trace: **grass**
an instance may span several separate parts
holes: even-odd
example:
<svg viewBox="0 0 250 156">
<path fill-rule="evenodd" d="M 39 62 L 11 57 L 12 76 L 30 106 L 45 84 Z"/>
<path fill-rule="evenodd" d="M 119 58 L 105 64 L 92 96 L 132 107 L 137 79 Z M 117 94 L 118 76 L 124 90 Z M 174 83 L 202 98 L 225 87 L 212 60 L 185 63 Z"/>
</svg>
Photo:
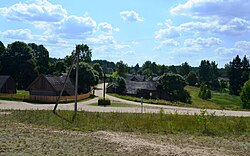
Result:
<svg viewBox="0 0 250 156">
<path fill-rule="evenodd" d="M 187 115 L 169 114 L 165 114 L 162 110 L 158 113 L 151 114 L 127 113 L 119 113 L 111 112 L 113 113 L 93 112 L 78 112 L 76 116 L 74 121 L 72 122 L 73 112 L 69 111 L 59 111 L 57 116 L 51 112 L 53 111 L 41 110 L 27 110 L 23 111 L 17 110 L 13 110 L 10 116 L 10 120 L 27 124 L 33 124 L 39 126 L 43 128 L 51 128 L 71 130 L 82 131 L 84 132 L 89 131 L 108 131 L 129 132 L 144 133 L 167 134 L 182 134 L 203 135 L 222 136 L 245 135 L 249 138 L 250 136 L 250 117 L 228 117 L 224 116 L 220 117 L 215 116 L 212 114 L 207 115 L 206 112 L 200 115 L 189 116 Z"/>
<path fill-rule="evenodd" d="M 192 104 L 187 104 L 180 102 L 172 102 L 164 100 L 146 99 L 143 100 L 144 103 L 156 104 L 163 105 L 169 105 L 185 107 L 189 107 L 207 109 L 216 109 L 235 110 L 245 110 L 241 108 L 241 101 L 239 96 L 231 95 L 227 93 L 222 93 L 214 91 L 212 91 L 212 99 L 206 100 L 204 100 L 198 97 L 199 89 L 198 87 L 186 86 L 185 89 L 189 92 L 191 96 Z M 112 92 L 111 96 L 115 96 L 115 97 L 131 101 L 140 102 L 141 102 L 141 98 L 125 95 L 113 94 Z"/>
<path fill-rule="evenodd" d="M 199 108 L 219 109 L 236 110 L 241 110 L 241 101 L 239 96 L 231 95 L 227 93 L 222 93 L 214 91 L 212 91 L 212 98 L 208 100 L 204 100 L 198 97 L 199 89 L 198 87 L 186 86 L 185 89 L 188 90 L 192 98 L 192 106 Z"/>
<path fill-rule="evenodd" d="M 117 102 L 111 102 L 111 105 L 104 106 L 107 107 L 138 107 L 138 106 L 130 104 L 128 104 Z M 92 103 L 94 104 L 90 104 L 88 105 L 92 106 L 105 107 L 103 106 L 99 106 L 98 103 Z"/>
</svg>

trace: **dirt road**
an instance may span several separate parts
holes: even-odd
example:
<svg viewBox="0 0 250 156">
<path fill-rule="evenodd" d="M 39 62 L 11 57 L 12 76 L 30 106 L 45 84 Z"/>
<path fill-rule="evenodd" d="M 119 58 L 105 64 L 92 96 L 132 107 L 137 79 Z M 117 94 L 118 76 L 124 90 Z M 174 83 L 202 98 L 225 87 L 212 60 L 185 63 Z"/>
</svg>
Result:
<svg viewBox="0 0 250 156">
<path fill-rule="evenodd" d="M 98 97 L 102 97 L 103 93 L 103 84 L 99 84 L 96 90 L 95 91 L 96 98 L 87 101 L 81 102 L 78 103 L 78 110 L 82 110 L 96 112 L 119 112 L 140 113 L 141 111 L 141 103 L 120 99 L 109 95 L 105 95 L 113 101 L 129 104 L 133 105 L 138 107 L 111 107 L 113 106 L 103 107 L 91 106 L 88 104 L 95 103 L 98 101 Z M 144 108 L 143 107 L 143 112 L 150 113 L 154 113 L 159 112 L 161 108 L 167 113 L 190 114 L 188 115 L 199 114 L 201 110 L 196 108 L 179 107 L 175 106 L 158 105 L 150 104 L 143 104 Z M 0 109 L 4 110 L 15 109 L 22 110 L 33 109 L 52 110 L 54 106 L 54 104 L 33 104 L 25 102 L 7 101 L 0 100 Z M 214 113 L 219 116 L 225 115 L 226 116 L 250 116 L 250 112 L 246 111 L 237 111 L 221 110 L 217 110 L 207 109 L 208 113 Z M 68 104 L 59 104 L 58 109 L 63 110 L 74 110 L 74 105 L 75 104 L 72 103 Z"/>
</svg>

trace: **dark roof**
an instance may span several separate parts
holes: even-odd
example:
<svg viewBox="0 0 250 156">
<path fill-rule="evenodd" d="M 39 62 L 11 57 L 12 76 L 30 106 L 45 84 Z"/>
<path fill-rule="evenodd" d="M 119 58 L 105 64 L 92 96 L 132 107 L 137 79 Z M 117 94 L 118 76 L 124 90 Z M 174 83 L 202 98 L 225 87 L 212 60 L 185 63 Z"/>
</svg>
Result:
<svg viewBox="0 0 250 156">
<path fill-rule="evenodd" d="M 126 93 L 129 94 L 137 94 L 137 90 L 139 89 L 140 90 L 148 90 L 153 91 L 157 90 L 157 83 L 152 81 L 146 81 L 142 82 L 130 81 L 126 80 Z"/>
<path fill-rule="evenodd" d="M 2 88 L 6 82 L 10 77 L 11 76 L 4 75 L 0 75 L 0 88 Z"/>
<path fill-rule="evenodd" d="M 45 77 L 55 90 L 59 92 L 60 91 L 63 89 L 63 85 L 65 81 L 66 77 L 67 76 L 54 76 L 46 75 Z M 68 79 L 66 83 L 65 90 L 69 95 L 74 95 L 74 86 L 70 80 Z"/>
<path fill-rule="evenodd" d="M 141 82 L 145 81 L 145 76 L 141 75 L 130 75 L 125 78 L 125 79 L 129 81 L 134 81 Z"/>
<path fill-rule="evenodd" d="M 32 82 L 28 88 L 29 91 L 31 87 L 38 81 L 42 78 L 46 79 L 51 86 L 56 92 L 60 92 L 63 88 L 64 83 L 66 78 L 66 76 L 60 76 L 44 75 L 42 74 Z M 72 80 L 68 79 L 64 90 L 66 92 L 70 95 L 74 95 L 74 86 L 71 81 Z"/>
</svg>

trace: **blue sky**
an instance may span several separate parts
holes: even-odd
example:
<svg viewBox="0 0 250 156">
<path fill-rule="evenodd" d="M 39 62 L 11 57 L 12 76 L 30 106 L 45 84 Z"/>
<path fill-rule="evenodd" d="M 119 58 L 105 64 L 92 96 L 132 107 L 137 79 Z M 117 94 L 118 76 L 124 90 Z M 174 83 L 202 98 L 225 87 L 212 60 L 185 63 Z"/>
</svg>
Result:
<svg viewBox="0 0 250 156">
<path fill-rule="evenodd" d="M 141 64 L 148 60 L 167 65 L 178 65 L 184 62 L 188 62 L 191 66 L 198 66 L 202 59 L 206 59 L 217 62 L 220 68 L 222 67 L 237 55 L 250 57 L 250 1 L 246 0 L 138 0 L 75 0 L 71 1 L 47 0 L 28 0 L 24 1 L 10 0 L 0 0 L 0 40 L 6 45 L 18 40 L 28 43 L 33 42 L 39 44 L 43 44 L 49 51 L 51 57 L 64 57 L 72 52 L 76 44 L 86 43 L 92 48 L 93 55 L 93 59 L 104 59 L 115 62 L 122 60 L 129 65 Z"/>
</svg>

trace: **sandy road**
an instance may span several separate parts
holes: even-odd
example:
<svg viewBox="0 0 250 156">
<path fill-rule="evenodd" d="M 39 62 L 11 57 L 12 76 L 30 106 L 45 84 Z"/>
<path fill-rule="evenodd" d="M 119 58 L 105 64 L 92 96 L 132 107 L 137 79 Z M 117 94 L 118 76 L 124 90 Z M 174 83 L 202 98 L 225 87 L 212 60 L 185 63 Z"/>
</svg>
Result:
<svg viewBox="0 0 250 156">
<path fill-rule="evenodd" d="M 140 113 L 141 111 L 141 104 L 137 102 L 134 102 L 117 98 L 109 95 L 105 95 L 113 101 L 115 101 L 124 103 L 139 106 L 137 107 L 111 107 L 113 106 L 103 107 L 91 106 L 88 104 L 95 103 L 98 101 L 98 97 L 101 97 L 103 94 L 103 84 L 99 84 L 96 90 L 95 91 L 96 98 L 87 101 L 81 102 L 78 103 L 78 110 L 90 111 L 95 112 L 121 112 L 136 113 Z M 194 108 L 181 107 L 173 106 L 159 105 L 149 104 L 143 104 L 144 108 L 143 109 L 144 112 L 150 113 L 154 113 L 159 112 L 161 108 L 167 113 L 190 114 L 188 115 L 199 114 L 201 110 L 202 109 Z M 12 109 L 19 110 L 30 110 L 34 109 L 41 110 L 51 110 L 54 108 L 54 104 L 33 104 L 25 102 L 7 101 L 0 100 L 0 109 L 3 110 L 8 110 Z M 222 115 L 229 116 L 250 116 L 250 112 L 248 111 L 237 111 L 221 110 L 217 110 L 207 109 L 208 114 L 209 113 L 215 113 L 215 115 L 222 116 Z M 68 104 L 59 104 L 58 109 L 63 110 L 74 110 L 74 106 L 73 102 Z"/>
</svg>

